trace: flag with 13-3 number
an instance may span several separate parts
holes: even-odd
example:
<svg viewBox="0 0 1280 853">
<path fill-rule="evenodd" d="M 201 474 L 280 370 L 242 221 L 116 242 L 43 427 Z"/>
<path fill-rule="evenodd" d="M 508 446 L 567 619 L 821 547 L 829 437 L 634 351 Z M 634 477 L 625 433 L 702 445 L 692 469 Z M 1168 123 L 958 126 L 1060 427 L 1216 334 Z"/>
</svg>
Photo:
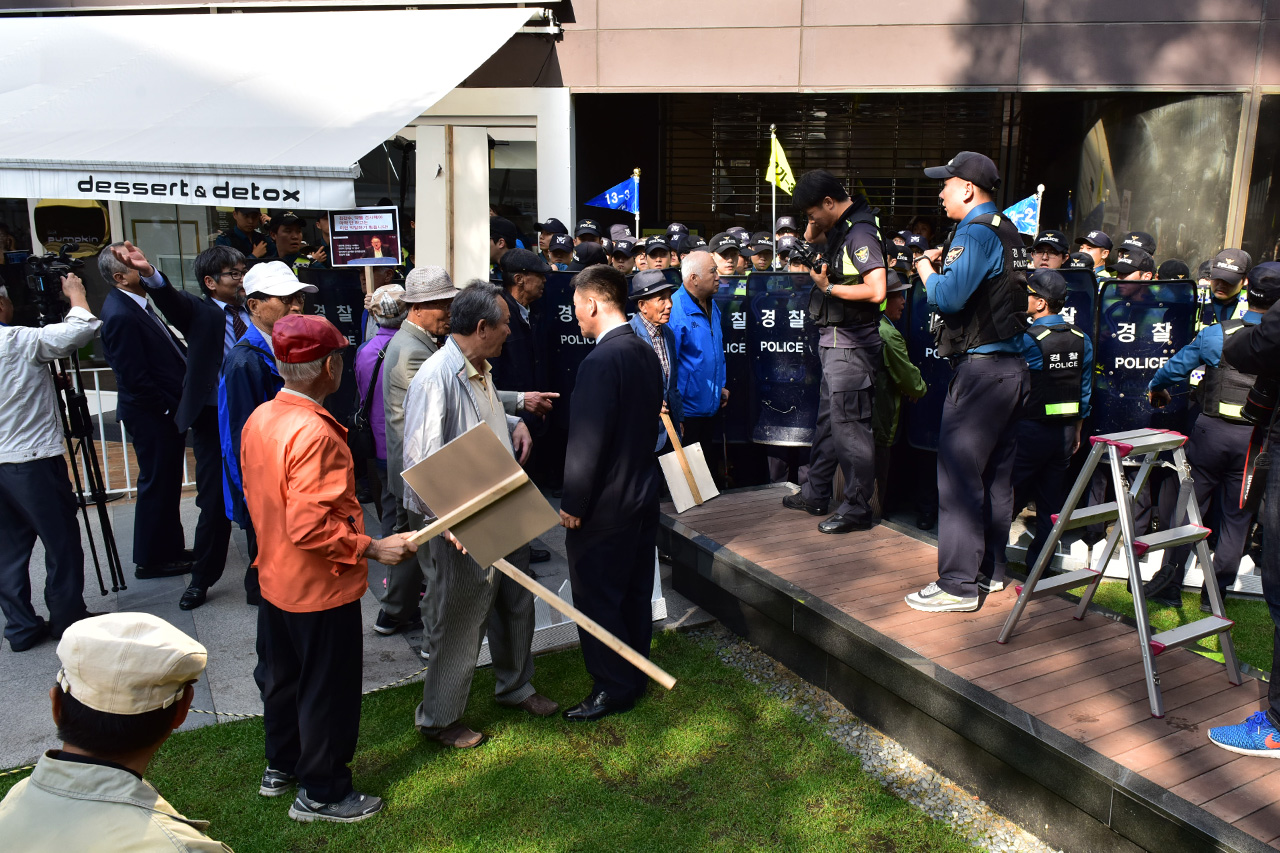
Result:
<svg viewBox="0 0 1280 853">
<path fill-rule="evenodd" d="M 1040 197 L 1037 193 L 1016 203 L 1002 213 L 1017 227 L 1020 233 L 1027 234 L 1034 237 L 1038 232 L 1040 213 Z"/>
<path fill-rule="evenodd" d="M 622 210 L 635 214 L 639 212 L 639 184 L 638 177 L 633 176 L 584 203 L 589 206 L 618 210 Z"/>
<path fill-rule="evenodd" d="M 785 152 L 775 134 L 771 133 L 771 147 L 769 164 L 766 174 L 766 180 L 789 194 L 793 192 L 796 180 L 787 160 Z"/>
</svg>

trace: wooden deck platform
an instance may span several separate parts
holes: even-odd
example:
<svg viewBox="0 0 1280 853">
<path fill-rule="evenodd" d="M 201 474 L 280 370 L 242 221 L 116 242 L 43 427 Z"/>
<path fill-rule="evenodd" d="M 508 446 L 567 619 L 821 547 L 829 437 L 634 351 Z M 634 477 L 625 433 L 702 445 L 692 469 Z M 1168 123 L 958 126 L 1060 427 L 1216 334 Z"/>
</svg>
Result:
<svg viewBox="0 0 1280 853">
<path fill-rule="evenodd" d="M 815 517 L 781 507 L 782 485 L 728 493 L 678 516 L 666 504 L 659 544 L 672 558 L 674 587 L 913 751 L 1051 844 L 1070 850 L 1258 850 L 1280 848 L 1280 761 L 1233 754 L 1208 743 L 1207 728 L 1239 721 L 1265 704 L 1266 685 L 1252 679 L 1232 687 L 1221 664 L 1182 649 L 1157 658 L 1167 715 L 1151 718 L 1135 630 L 1096 612 L 1073 621 L 1074 604 L 1054 596 L 1032 602 L 1009 645 L 994 642 L 1016 596 L 1012 588 L 986 597 L 979 612 L 932 614 L 910 610 L 902 597 L 936 578 L 936 548 L 888 525 L 841 536 L 820 535 Z"/>
</svg>

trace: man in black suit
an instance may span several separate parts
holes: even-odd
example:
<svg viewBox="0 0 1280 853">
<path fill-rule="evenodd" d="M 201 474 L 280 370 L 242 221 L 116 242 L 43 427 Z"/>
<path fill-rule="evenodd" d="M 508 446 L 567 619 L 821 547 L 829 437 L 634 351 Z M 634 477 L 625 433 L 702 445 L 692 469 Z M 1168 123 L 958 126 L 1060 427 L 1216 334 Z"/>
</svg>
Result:
<svg viewBox="0 0 1280 853">
<path fill-rule="evenodd" d="M 654 454 L 654 427 L 663 406 L 663 371 L 654 349 L 635 334 L 624 313 L 628 286 L 624 275 L 609 265 L 591 265 L 574 277 L 574 310 L 583 335 L 597 342 L 579 368 L 572 398 L 561 510 L 575 606 L 640 653 L 648 656 L 652 631 L 651 602 L 659 511 L 659 470 Z M 591 695 L 564 715 L 570 721 L 590 721 L 630 709 L 647 688 L 646 676 L 588 633 L 579 631 L 585 665 L 594 680 Z"/>
<path fill-rule="evenodd" d="M 195 276 L 204 291 L 204 298 L 174 288 L 162 274 L 144 280 L 149 294 L 164 316 L 184 335 L 189 350 L 182 395 L 174 418 L 179 431 L 192 430 L 196 470 L 197 506 L 200 511 L 194 538 L 194 558 L 191 583 L 180 599 L 179 608 L 189 611 L 205 603 L 208 588 L 219 580 L 225 568 L 231 525 L 224 508 L 217 402 L 219 372 L 225 355 L 248 327 L 249 317 L 243 306 L 246 263 L 243 253 L 229 246 L 216 245 L 200 253 L 194 261 Z M 128 242 L 114 252 L 121 262 L 143 273 L 151 266 L 142 253 Z"/>
<path fill-rule="evenodd" d="M 125 243 L 115 243 L 100 252 L 97 260 L 103 279 L 114 284 L 101 310 L 101 337 L 105 357 L 114 372 L 117 386 L 117 418 L 124 424 L 132 441 L 138 464 L 137 493 L 134 516 L 133 556 L 137 579 L 185 575 L 193 566 L 187 551 L 180 516 L 182 469 L 185 450 L 185 432 L 178 429 L 175 418 L 182 396 L 187 360 L 186 347 L 147 302 L 142 272 L 162 284 L 162 275 L 147 263 L 142 271 L 121 261 L 116 253 Z"/>
</svg>

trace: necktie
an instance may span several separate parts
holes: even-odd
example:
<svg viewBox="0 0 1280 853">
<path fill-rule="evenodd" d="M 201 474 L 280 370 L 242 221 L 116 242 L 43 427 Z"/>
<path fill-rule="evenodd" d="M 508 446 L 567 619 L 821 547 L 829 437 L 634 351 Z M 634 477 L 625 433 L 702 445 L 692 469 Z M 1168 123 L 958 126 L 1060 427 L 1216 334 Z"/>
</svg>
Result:
<svg viewBox="0 0 1280 853">
<path fill-rule="evenodd" d="M 148 303 L 145 310 L 149 315 L 161 328 L 166 338 L 173 346 L 185 363 L 186 353 L 184 348 L 179 342 L 167 325 L 154 310 L 150 303 Z"/>
<path fill-rule="evenodd" d="M 224 309 L 231 319 L 234 338 L 238 341 L 247 331 L 247 327 L 239 312 L 229 305 L 225 305 Z"/>
</svg>

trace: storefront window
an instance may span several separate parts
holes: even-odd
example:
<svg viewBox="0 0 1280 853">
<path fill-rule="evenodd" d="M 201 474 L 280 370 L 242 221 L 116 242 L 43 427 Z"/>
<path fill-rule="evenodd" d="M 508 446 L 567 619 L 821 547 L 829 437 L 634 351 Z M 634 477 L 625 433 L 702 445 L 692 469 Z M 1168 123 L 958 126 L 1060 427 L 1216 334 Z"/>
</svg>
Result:
<svg viewBox="0 0 1280 853">
<path fill-rule="evenodd" d="M 1273 261 L 1280 257 L 1280 168 L 1280 95 L 1266 95 L 1262 98 L 1251 173 L 1249 178 L 1247 207 L 1241 248 L 1250 253 L 1255 263 L 1263 261 Z"/>
<path fill-rule="evenodd" d="M 199 253 L 213 243 L 216 227 L 213 207 L 152 204 L 126 202 L 121 205 L 124 223 L 125 238 L 141 248 L 156 267 L 166 275 L 174 286 L 199 295 L 200 287 L 194 276 L 194 260 Z"/>
</svg>

